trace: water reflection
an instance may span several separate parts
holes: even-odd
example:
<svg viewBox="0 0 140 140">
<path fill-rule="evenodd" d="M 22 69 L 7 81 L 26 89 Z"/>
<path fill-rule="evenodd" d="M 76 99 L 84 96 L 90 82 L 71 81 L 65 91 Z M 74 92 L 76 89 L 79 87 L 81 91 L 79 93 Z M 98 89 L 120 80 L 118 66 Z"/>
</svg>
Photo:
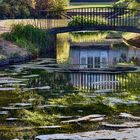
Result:
<svg viewBox="0 0 140 140">
<path fill-rule="evenodd" d="M 70 73 L 71 81 L 70 81 L 74 87 L 76 87 L 80 89 L 87 90 L 91 92 L 91 91 L 103 93 L 101 92 L 118 92 L 127 91 L 127 90 L 132 88 L 137 89 L 139 89 L 139 86 L 136 84 L 138 84 L 140 80 L 139 79 L 139 73 L 107 73 L 103 72 L 105 73 L 86 72 L 72 72 L 74 73 Z M 138 82 L 135 82 L 136 81 Z"/>
<path fill-rule="evenodd" d="M 67 33 L 62 37 L 60 34 L 57 46 L 57 62 L 60 64 L 56 64 L 54 58 L 53 60 L 44 58 L 25 64 L 14 66 L 12 68 L 8 68 L 0 72 L 0 89 L 4 88 L 0 92 L 0 139 L 4 140 L 19 139 L 23 139 L 28 140 L 33 139 L 38 135 L 45 134 L 68 133 L 72 133 L 108 129 L 119 129 L 123 126 L 129 123 L 129 127 L 135 120 L 136 124 L 132 127 L 139 127 L 139 120 L 140 113 L 139 109 L 140 99 L 140 73 L 138 70 L 140 55 L 140 51 L 135 48 L 128 47 L 123 44 L 113 43 L 97 43 L 86 47 L 72 43 L 70 47 L 70 41 Z M 90 116 L 90 119 L 85 120 L 85 116 Z M 11 88 L 15 88 L 17 90 L 7 91 Z M 122 116 L 122 112 L 124 114 L 127 116 Z"/>
<path fill-rule="evenodd" d="M 72 67 L 77 68 L 83 69 L 90 68 L 107 68 L 115 66 L 118 64 L 129 65 L 140 65 L 140 49 L 135 48 L 126 46 L 122 43 L 118 44 L 113 44 L 111 41 L 110 44 L 109 44 L 105 42 L 103 43 L 97 43 L 89 44 L 89 46 L 80 44 L 73 44 L 73 46 L 71 46 L 70 57 L 70 64 L 75 65 Z"/>
<path fill-rule="evenodd" d="M 26 79 L 21 83 L 25 85 L 21 88 L 19 88 L 15 91 L 1 91 L 0 106 L 1 107 L 0 111 L 7 111 L 5 112 L 1 112 L 0 119 L 1 120 L 0 129 L 1 138 L 6 139 L 16 138 L 27 139 L 33 139 L 34 136 L 41 134 L 62 133 L 82 131 L 102 129 L 102 121 L 92 122 L 80 122 L 80 127 L 78 123 L 66 124 L 71 119 L 77 120 L 77 118 L 88 115 L 93 114 L 97 114 L 106 115 L 106 120 L 109 124 L 110 122 L 119 123 L 123 121 L 118 117 L 120 112 L 126 112 L 134 114 L 139 116 L 139 93 L 140 89 L 139 87 L 140 81 L 139 77 L 140 73 L 129 73 L 115 72 L 116 73 L 103 72 L 105 73 L 88 71 L 82 72 L 70 71 L 55 71 L 57 68 L 51 73 L 45 70 L 41 70 L 41 64 L 40 66 L 40 70 L 26 68 L 19 73 L 15 75 L 10 72 L 11 78 L 13 78 L 13 81 L 17 79 Z M 35 88 L 38 87 L 44 87 L 49 85 L 50 89 L 42 88 Z M 7 87 L 6 83 L 3 83 L 2 86 Z M 102 94 L 106 92 L 112 92 L 114 93 Z M 35 62 L 30 64 L 35 66 Z M 18 120 L 11 120 L 16 118 Z M 31 105 L 28 107 L 25 105 Z M 43 65 L 44 68 L 44 62 Z"/>
<path fill-rule="evenodd" d="M 140 66 L 140 49 L 131 46 L 127 46 L 120 37 L 120 33 L 119 35 L 119 39 L 117 33 L 112 33 L 104 32 L 102 33 L 98 32 L 95 32 L 91 33 L 74 33 L 70 34 L 68 33 L 62 34 L 58 34 L 57 37 L 57 54 L 56 58 L 58 63 L 67 63 L 72 65 L 69 67 L 75 68 L 86 69 L 86 68 L 90 69 L 107 68 L 114 67 L 117 65 L 121 66 L 124 65 L 135 66 Z M 83 37 L 82 42 L 77 39 L 77 35 L 81 40 L 84 34 L 84 39 Z M 103 40 L 100 40 L 102 37 L 103 34 Z M 99 39 L 99 35 L 101 36 Z M 115 38 L 112 37 L 114 36 Z"/>
<path fill-rule="evenodd" d="M 57 63 L 64 63 L 68 61 L 69 57 L 70 46 L 69 37 L 69 33 L 64 33 L 66 34 L 58 34 L 57 37 L 57 45 L 56 50 L 57 48 L 57 54 L 56 59 L 57 57 Z"/>
</svg>

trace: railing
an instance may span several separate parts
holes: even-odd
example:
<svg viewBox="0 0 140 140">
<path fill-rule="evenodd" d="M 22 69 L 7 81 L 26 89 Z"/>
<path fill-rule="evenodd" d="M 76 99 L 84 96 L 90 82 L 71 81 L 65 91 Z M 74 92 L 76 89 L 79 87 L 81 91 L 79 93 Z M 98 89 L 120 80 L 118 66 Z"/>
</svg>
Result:
<svg viewBox="0 0 140 140">
<path fill-rule="evenodd" d="M 31 24 L 42 29 L 50 29 L 58 27 L 69 27 L 67 26 L 74 27 L 78 26 L 85 27 L 104 26 L 109 27 L 107 26 L 116 27 L 124 27 L 131 28 L 140 29 L 140 10 L 122 8 L 104 7 L 95 7 L 93 8 L 83 8 L 71 9 L 60 11 L 41 11 L 34 13 L 34 15 L 32 17 L 28 17 L 28 19 L 23 18 L 22 20 L 22 16 L 20 19 L 18 18 L 11 19 L 12 22 L 8 23 L 8 25 L 12 25 L 12 23 L 18 23 Z"/>
<path fill-rule="evenodd" d="M 140 16 L 140 11 L 138 10 L 121 8 L 105 7 L 95 7 L 93 8 L 84 8 L 70 9 L 58 12 L 52 11 L 41 11 L 40 13 L 40 17 L 46 16 L 46 19 L 51 21 L 53 22 L 50 24 L 48 22 L 48 24 L 51 28 L 56 27 L 77 26 L 89 26 L 89 27 L 97 25 L 100 26 L 100 25 L 117 27 L 117 26 L 133 27 L 138 28 L 140 24 L 140 20 L 139 22 Z M 51 20 L 55 20 L 53 21 Z M 65 20 L 65 24 L 64 22 Z"/>
<path fill-rule="evenodd" d="M 74 73 L 70 73 L 70 81 L 73 86 L 78 88 L 79 89 L 93 91 L 91 90 L 105 92 L 118 91 L 116 92 L 123 91 L 128 91 L 133 90 L 131 91 L 138 90 L 140 89 L 139 85 L 138 87 L 139 80 L 140 82 L 139 73 L 107 73 L 103 72 L 105 73 L 86 72 L 72 72 Z"/>
</svg>

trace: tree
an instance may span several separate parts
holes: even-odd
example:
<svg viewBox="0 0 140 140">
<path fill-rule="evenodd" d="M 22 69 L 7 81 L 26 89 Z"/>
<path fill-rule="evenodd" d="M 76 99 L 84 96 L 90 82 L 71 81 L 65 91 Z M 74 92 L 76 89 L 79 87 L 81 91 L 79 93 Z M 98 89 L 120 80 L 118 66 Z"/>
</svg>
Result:
<svg viewBox="0 0 140 140">
<path fill-rule="evenodd" d="M 58 11 L 63 10 L 69 5 L 69 0 L 54 0 L 54 10 Z"/>
<path fill-rule="evenodd" d="M 121 0 L 117 1 L 114 5 L 116 7 L 122 7 L 132 9 L 140 9 L 140 2 L 139 4 L 138 0 Z"/>
<path fill-rule="evenodd" d="M 0 16 L 2 17 L 13 18 L 17 17 L 18 18 L 22 17 L 26 17 L 30 16 L 30 13 L 32 9 L 33 3 L 33 1 L 31 0 L 3 0 L 0 4 L 0 9 L 3 9 L 1 10 L 0 11 Z"/>
<path fill-rule="evenodd" d="M 70 0 L 36 0 L 36 6 L 35 6 L 37 10 L 57 10 L 55 11 L 59 10 L 63 10 L 67 5 L 68 7 L 69 1 Z"/>
<path fill-rule="evenodd" d="M 35 9 L 40 10 L 46 10 L 51 9 L 54 5 L 54 0 L 36 0 Z"/>
<path fill-rule="evenodd" d="M 0 13 L 0 18 L 5 18 L 10 16 L 10 5 L 5 3 L 1 4 L 0 5 L 0 10 L 1 8 Z"/>
</svg>

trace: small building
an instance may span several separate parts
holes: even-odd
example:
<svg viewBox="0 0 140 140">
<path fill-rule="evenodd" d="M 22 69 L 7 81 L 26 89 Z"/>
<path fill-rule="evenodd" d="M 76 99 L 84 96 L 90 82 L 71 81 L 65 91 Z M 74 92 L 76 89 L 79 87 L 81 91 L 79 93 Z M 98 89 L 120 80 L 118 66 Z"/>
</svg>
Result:
<svg viewBox="0 0 140 140">
<path fill-rule="evenodd" d="M 73 65 L 74 68 L 83 69 L 89 69 L 104 68 L 102 69 L 112 67 L 119 63 L 129 63 L 135 59 L 133 58 L 138 58 L 140 61 L 140 49 L 137 49 L 129 47 L 120 46 L 118 45 L 117 47 L 113 47 L 112 48 L 113 44 L 103 43 L 93 43 L 88 46 L 84 46 L 79 44 L 74 44 L 71 46 L 70 57 L 70 64 Z"/>
</svg>

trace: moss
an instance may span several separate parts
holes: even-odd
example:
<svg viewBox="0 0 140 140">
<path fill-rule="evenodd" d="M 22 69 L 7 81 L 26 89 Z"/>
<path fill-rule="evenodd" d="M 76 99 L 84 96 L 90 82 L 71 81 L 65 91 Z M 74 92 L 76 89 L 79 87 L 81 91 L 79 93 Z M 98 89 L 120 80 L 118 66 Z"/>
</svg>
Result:
<svg viewBox="0 0 140 140">
<path fill-rule="evenodd" d="M 19 112 L 22 117 L 21 121 L 22 120 L 25 121 L 25 122 L 30 124 L 33 125 L 41 126 L 41 125 L 43 126 L 47 126 L 48 124 L 48 126 L 56 124 L 57 120 L 57 115 L 52 114 L 52 115 L 46 113 L 42 111 L 33 111 L 25 110 L 25 109 Z"/>
<path fill-rule="evenodd" d="M 104 103 L 103 101 L 104 97 L 98 96 L 97 96 L 94 98 L 87 97 L 87 96 L 83 94 L 82 96 L 79 92 L 79 94 L 76 94 L 66 95 L 61 98 L 49 99 L 49 103 L 53 105 L 59 105 L 57 106 L 52 107 L 52 111 L 55 112 L 59 112 L 69 115 L 67 114 L 72 115 L 82 115 L 80 114 L 84 115 L 96 113 L 102 114 L 106 114 L 110 113 L 115 112 L 114 108 L 105 104 Z M 64 108 L 60 108 L 59 106 L 62 105 L 67 107 Z M 79 113 L 76 111 L 81 110 L 82 110 L 82 113 Z"/>
</svg>

